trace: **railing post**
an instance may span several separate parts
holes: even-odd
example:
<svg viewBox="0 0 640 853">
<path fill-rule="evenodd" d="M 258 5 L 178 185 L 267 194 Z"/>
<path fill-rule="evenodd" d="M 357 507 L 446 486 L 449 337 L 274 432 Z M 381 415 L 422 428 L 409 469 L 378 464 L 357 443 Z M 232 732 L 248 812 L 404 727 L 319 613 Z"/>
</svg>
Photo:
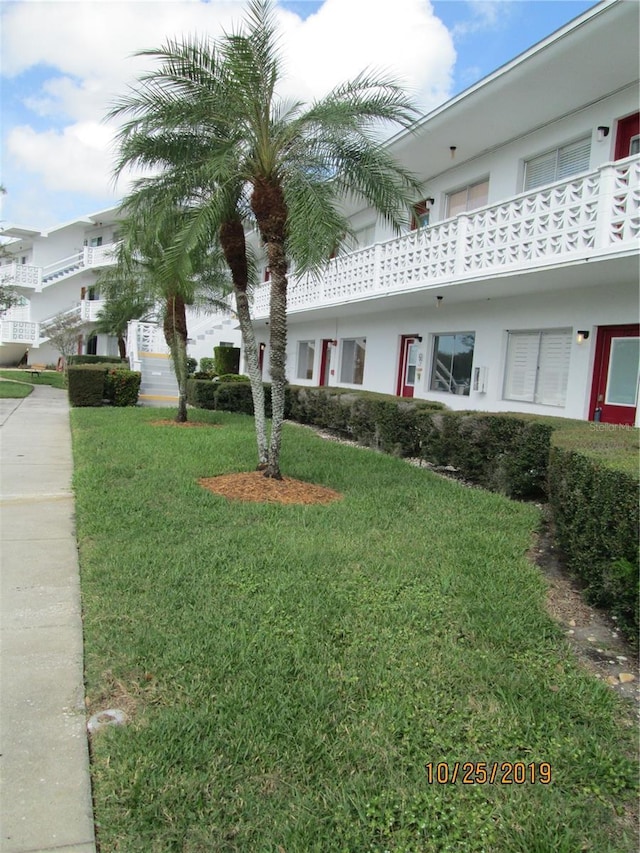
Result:
<svg viewBox="0 0 640 853">
<path fill-rule="evenodd" d="M 376 243 L 374 250 L 373 284 L 373 290 L 378 291 L 382 290 L 382 284 L 381 280 L 382 276 L 382 257 L 383 247 L 381 243 Z"/>
<path fill-rule="evenodd" d="M 615 186 L 615 164 L 607 164 L 601 168 L 598 178 L 598 197 L 596 213 L 596 224 L 594 240 L 594 251 L 604 249 L 611 244 L 610 233 L 612 221 L 612 203 Z"/>
<path fill-rule="evenodd" d="M 461 214 L 456 221 L 456 240 L 455 261 L 454 268 L 456 277 L 463 275 L 465 271 L 466 257 L 466 238 L 468 230 L 469 218 L 467 214 Z"/>
</svg>

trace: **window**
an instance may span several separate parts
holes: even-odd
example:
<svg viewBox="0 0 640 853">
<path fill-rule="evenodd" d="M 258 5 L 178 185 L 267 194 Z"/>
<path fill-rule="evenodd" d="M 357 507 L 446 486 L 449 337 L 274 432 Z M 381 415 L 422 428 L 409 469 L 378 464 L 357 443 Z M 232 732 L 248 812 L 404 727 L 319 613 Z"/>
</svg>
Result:
<svg viewBox="0 0 640 853">
<path fill-rule="evenodd" d="M 475 333 L 471 332 L 439 335 L 434 337 L 433 358 L 430 387 L 431 391 L 442 391 L 455 394 L 468 396 L 470 392 Z"/>
<path fill-rule="evenodd" d="M 375 242 L 375 236 L 376 226 L 375 222 L 367 225 L 355 232 L 355 237 L 358 248 L 364 248 L 374 244 Z"/>
<path fill-rule="evenodd" d="M 524 191 L 561 180 L 589 169 L 591 144 L 590 136 L 578 141 L 553 150 L 542 155 L 525 162 Z"/>
<path fill-rule="evenodd" d="M 340 376 L 340 383 L 363 385 L 363 380 L 366 346 L 366 338 L 356 338 L 342 340 L 342 356 Z"/>
<path fill-rule="evenodd" d="M 315 351 L 315 341 L 300 341 L 298 344 L 297 371 L 297 378 L 302 379 L 311 380 L 313 377 Z"/>
<path fill-rule="evenodd" d="M 462 213 L 471 211 L 480 207 L 488 203 L 488 199 L 489 179 L 484 180 L 468 186 L 447 195 L 447 216 L 456 216 Z"/>
<path fill-rule="evenodd" d="M 509 332 L 504 391 L 504 399 L 537 403 L 546 405 L 561 406 L 565 404 L 571 348 L 572 334 L 570 329 Z"/>
<path fill-rule="evenodd" d="M 429 225 L 430 218 L 431 206 L 434 200 L 432 198 L 428 198 L 416 203 L 413 207 L 413 214 L 411 220 L 411 229 L 415 230 Z"/>
</svg>

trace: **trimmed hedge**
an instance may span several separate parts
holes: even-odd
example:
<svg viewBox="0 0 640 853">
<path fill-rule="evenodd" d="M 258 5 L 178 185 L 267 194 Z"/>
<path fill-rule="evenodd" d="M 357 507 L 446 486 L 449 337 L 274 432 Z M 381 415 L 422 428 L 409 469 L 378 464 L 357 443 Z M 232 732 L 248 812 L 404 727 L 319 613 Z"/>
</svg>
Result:
<svg viewBox="0 0 640 853">
<path fill-rule="evenodd" d="M 218 375 L 231 374 L 238 374 L 239 370 L 240 356 L 240 348 L 225 346 L 218 346 L 214 348 L 214 370 Z"/>
<path fill-rule="evenodd" d="M 253 415 L 253 401 L 250 383 L 246 381 L 223 382 L 198 379 L 189 379 L 187 385 L 187 400 L 190 405 L 199 408 L 215 410 L 222 410 Z M 271 417 L 271 388 L 269 384 L 264 384 L 266 416 Z"/>
<path fill-rule="evenodd" d="M 105 378 L 104 397 L 114 406 L 121 407 L 137 405 L 141 380 L 141 373 L 136 371 L 132 371 L 126 368 L 112 368 L 107 370 Z"/>
<path fill-rule="evenodd" d="M 68 361 L 69 365 L 106 364 L 128 364 L 128 360 L 117 357 L 98 355 L 75 355 L 70 357 Z"/>
<path fill-rule="evenodd" d="M 84 364 L 82 365 L 70 365 L 67 372 L 68 378 L 68 393 L 70 405 L 74 407 L 88 407 L 101 406 L 104 396 L 105 378 L 108 367 L 97 364 L 90 365 Z"/>
<path fill-rule="evenodd" d="M 588 600 L 615 615 L 621 628 L 633 642 L 637 642 L 640 625 L 639 564 L 638 540 L 640 524 L 637 477 L 610 469 L 577 452 L 552 447 L 549 464 L 549 500 L 557 541 L 564 554 L 569 569 L 582 580 Z"/>
</svg>

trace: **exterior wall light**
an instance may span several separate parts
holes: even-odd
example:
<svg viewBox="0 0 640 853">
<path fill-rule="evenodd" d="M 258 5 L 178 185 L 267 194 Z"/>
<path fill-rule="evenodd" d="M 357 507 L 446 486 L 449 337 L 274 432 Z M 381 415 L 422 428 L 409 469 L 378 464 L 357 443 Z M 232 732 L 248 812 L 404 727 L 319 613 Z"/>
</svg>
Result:
<svg viewBox="0 0 640 853">
<path fill-rule="evenodd" d="M 454 159 L 457 148 L 457 146 L 453 145 L 451 146 L 450 147 L 450 151 L 451 159 Z"/>
<path fill-rule="evenodd" d="M 610 129 L 608 126 L 597 126 L 597 137 L 598 141 L 602 141 L 609 135 Z"/>
<path fill-rule="evenodd" d="M 589 338 L 590 332 L 587 330 L 578 330 L 576 334 L 576 344 L 580 345 Z"/>
<path fill-rule="evenodd" d="M 439 308 L 442 306 L 443 298 L 445 298 L 441 295 L 437 295 L 439 296 L 436 296 L 437 304 L 437 308 Z"/>
</svg>

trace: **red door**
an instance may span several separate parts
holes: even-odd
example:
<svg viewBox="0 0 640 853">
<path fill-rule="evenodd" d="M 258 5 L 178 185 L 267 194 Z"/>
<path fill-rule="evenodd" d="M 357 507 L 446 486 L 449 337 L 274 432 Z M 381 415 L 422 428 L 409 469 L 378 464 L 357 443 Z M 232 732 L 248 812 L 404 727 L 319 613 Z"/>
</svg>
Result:
<svg viewBox="0 0 640 853">
<path fill-rule="evenodd" d="M 640 152 L 640 113 L 636 113 L 619 121 L 617 126 L 615 150 L 615 159 L 618 160 Z"/>
<path fill-rule="evenodd" d="M 328 386 L 329 384 L 331 357 L 331 348 L 334 343 L 332 339 L 322 339 L 320 372 L 319 381 L 320 386 Z"/>
<path fill-rule="evenodd" d="M 401 337 L 400 355 L 396 395 L 404 397 L 413 397 L 416 378 L 419 343 L 417 335 L 405 335 Z"/>
<path fill-rule="evenodd" d="M 589 419 L 607 423 L 629 425 L 635 425 L 640 364 L 640 325 L 632 325 L 599 327 L 596 345 L 593 382 Z"/>
</svg>

